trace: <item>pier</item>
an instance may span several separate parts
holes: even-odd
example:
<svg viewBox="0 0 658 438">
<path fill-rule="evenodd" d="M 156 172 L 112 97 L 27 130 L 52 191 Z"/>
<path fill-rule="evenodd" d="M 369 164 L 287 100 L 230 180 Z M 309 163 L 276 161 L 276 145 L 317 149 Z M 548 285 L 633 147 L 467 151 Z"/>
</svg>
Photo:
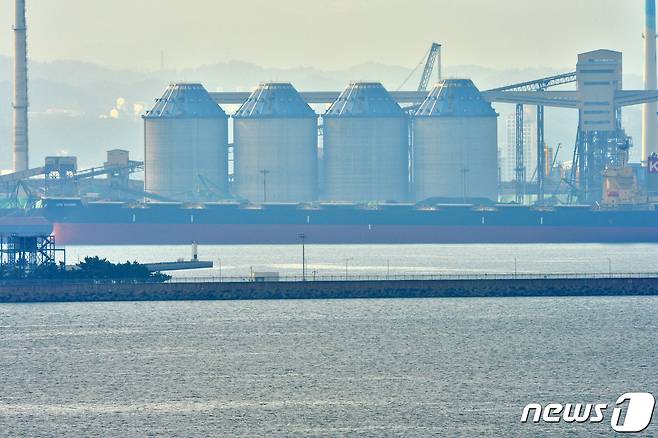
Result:
<svg viewBox="0 0 658 438">
<path fill-rule="evenodd" d="M 564 274 L 560 275 L 499 275 L 423 277 L 384 279 L 341 279 L 306 281 L 284 278 L 279 281 L 251 281 L 247 279 L 180 278 L 164 283 L 108 280 L 98 281 L 4 281 L 0 283 L 0 303 L 13 303 L 101 301 L 160 301 L 183 300 L 273 300 L 296 299 L 376 299 L 399 298 L 552 297 L 581 296 L 658 296 L 658 274 L 614 274 L 610 275 Z"/>
</svg>

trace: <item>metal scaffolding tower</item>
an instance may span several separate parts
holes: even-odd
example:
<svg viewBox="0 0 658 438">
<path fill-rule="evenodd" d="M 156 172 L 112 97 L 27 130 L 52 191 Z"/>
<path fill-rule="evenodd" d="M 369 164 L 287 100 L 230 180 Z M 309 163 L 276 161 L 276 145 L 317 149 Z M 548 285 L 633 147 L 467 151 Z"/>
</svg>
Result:
<svg viewBox="0 0 658 438">
<path fill-rule="evenodd" d="M 574 150 L 574 156 L 571 176 L 567 182 L 580 203 L 594 204 L 602 200 L 604 172 L 608 170 L 623 167 L 628 160 L 628 149 L 632 142 L 621 127 L 621 111 L 624 107 L 658 100 L 658 92 L 653 90 L 623 90 L 622 85 L 622 53 L 610 50 L 602 49 L 578 54 L 577 73 L 569 73 L 483 92 L 485 99 L 496 102 L 537 106 L 538 140 L 537 170 L 540 202 L 544 192 L 542 185 L 545 174 L 545 160 L 543 138 L 544 134 L 543 123 L 544 115 L 540 107 L 554 107 L 579 110 L 579 125 Z M 549 87 L 576 81 L 576 90 L 545 91 Z"/>
<path fill-rule="evenodd" d="M 537 201 L 540 205 L 544 201 L 545 189 L 544 183 L 546 174 L 546 165 L 545 163 L 546 159 L 545 150 L 544 127 L 544 106 L 540 105 L 537 108 L 537 173 L 536 171 L 537 179 L 537 189 L 538 197 Z"/>
<path fill-rule="evenodd" d="M 515 126 L 516 130 L 515 139 L 515 164 L 516 200 L 517 203 L 522 204 L 524 201 L 526 190 L 526 171 L 524 161 L 524 104 L 516 104 L 516 121 Z"/>
<path fill-rule="evenodd" d="M 0 265 L 3 271 L 13 273 L 24 274 L 38 267 L 46 265 L 54 265 L 57 261 L 57 253 L 60 252 L 64 254 L 64 263 L 65 261 L 65 249 L 56 249 L 54 236 L 50 235 L 36 235 L 32 236 L 20 235 L 0 235 Z"/>
<path fill-rule="evenodd" d="M 579 130 L 577 137 L 575 149 L 574 167 L 577 169 L 577 173 L 572 171 L 570 185 L 576 188 L 578 201 L 582 203 L 590 203 L 600 201 L 603 195 L 603 170 L 610 168 L 616 168 L 623 167 L 628 160 L 628 152 L 632 144 L 632 140 L 623 129 L 619 128 L 614 131 L 587 131 Z"/>
<path fill-rule="evenodd" d="M 524 103 L 517 103 L 516 108 L 516 164 L 515 168 L 516 182 L 516 203 L 523 203 L 526 194 L 527 174 L 524 158 Z M 524 93 L 533 92 L 543 92 L 548 88 L 575 82 L 577 79 L 576 72 L 562 74 L 538 79 L 489 90 L 485 93 L 503 93 L 520 92 Z M 538 203 L 543 202 L 545 191 L 545 168 L 544 109 L 544 105 L 537 105 L 537 156 L 536 171 L 538 199 Z"/>
</svg>

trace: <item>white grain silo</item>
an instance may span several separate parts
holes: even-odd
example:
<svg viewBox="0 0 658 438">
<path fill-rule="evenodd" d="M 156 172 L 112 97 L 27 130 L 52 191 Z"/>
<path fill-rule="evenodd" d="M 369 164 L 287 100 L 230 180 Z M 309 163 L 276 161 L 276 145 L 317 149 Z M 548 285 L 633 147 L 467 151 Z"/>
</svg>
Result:
<svg viewBox="0 0 658 438">
<path fill-rule="evenodd" d="M 261 83 L 234 115 L 234 180 L 233 191 L 235 196 L 254 202 L 307 202 L 316 200 L 318 187 L 317 174 L 317 116 L 314 112 L 290 83 Z"/>
<path fill-rule="evenodd" d="M 427 98 L 415 113 L 413 125 L 413 145 L 412 162 L 413 174 L 412 189 L 414 200 L 419 201 L 434 197 L 462 199 L 475 198 L 486 198 L 497 201 L 497 115 L 491 106 L 482 96 L 471 80 L 459 79 L 449 79 L 436 84 Z"/>
<path fill-rule="evenodd" d="M 393 202 L 406 201 L 408 194 L 408 121 L 405 113 L 380 83 L 364 82 L 352 82 L 341 94 L 323 116 L 324 150 L 324 199 L 333 201 L 366 202 L 376 201 L 385 202 Z"/>
<path fill-rule="evenodd" d="M 216 200 L 227 197 L 228 175 L 228 119 L 225 113 L 214 101 L 202 85 L 194 83 L 179 83 L 170 85 L 152 109 L 144 116 L 145 124 L 145 190 L 171 200 L 184 201 Z"/>
</svg>

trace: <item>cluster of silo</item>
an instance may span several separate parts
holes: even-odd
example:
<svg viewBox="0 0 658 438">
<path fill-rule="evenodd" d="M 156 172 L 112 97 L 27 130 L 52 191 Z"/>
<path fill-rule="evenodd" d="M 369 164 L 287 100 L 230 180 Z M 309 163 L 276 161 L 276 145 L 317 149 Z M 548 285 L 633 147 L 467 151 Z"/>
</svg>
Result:
<svg viewBox="0 0 658 438">
<path fill-rule="evenodd" d="M 152 109 L 144 116 L 145 124 L 145 191 L 169 200 L 189 201 L 220 198 L 227 196 L 228 176 L 228 117 L 214 101 L 202 85 L 193 83 L 171 84 Z"/>
<path fill-rule="evenodd" d="M 261 83 L 233 116 L 234 159 L 232 191 L 228 183 L 228 117 L 200 84 L 172 84 L 145 117 L 145 190 L 164 199 L 184 201 L 215 200 L 233 197 L 253 202 L 309 202 L 317 200 L 344 202 L 389 202 L 420 201 L 430 198 L 497 198 L 497 114 L 470 80 L 452 80 L 438 83 L 410 118 L 380 83 L 352 82 L 323 115 L 323 140 L 322 181 L 318 181 L 317 115 L 290 83 Z M 410 150 L 409 133 L 411 121 L 413 144 Z"/>
<path fill-rule="evenodd" d="M 413 179 L 412 186 L 413 198 L 418 201 L 434 197 L 453 198 L 487 198 L 493 200 L 497 200 L 497 115 L 489 102 L 485 101 L 471 80 L 457 79 L 449 79 L 437 84 L 415 113 L 413 121 L 413 150 L 412 159 Z"/>
<path fill-rule="evenodd" d="M 261 83 L 234 115 L 234 180 L 233 189 L 234 195 L 240 198 L 256 202 L 306 202 L 316 200 L 318 188 L 317 165 L 317 115 L 290 83 Z"/>
<path fill-rule="evenodd" d="M 408 121 L 405 113 L 380 83 L 364 82 L 353 82 L 345 89 L 323 116 L 324 172 L 324 199 L 334 201 L 366 202 L 373 201 L 403 201 L 407 199 L 409 179 L 408 174 Z"/>
</svg>

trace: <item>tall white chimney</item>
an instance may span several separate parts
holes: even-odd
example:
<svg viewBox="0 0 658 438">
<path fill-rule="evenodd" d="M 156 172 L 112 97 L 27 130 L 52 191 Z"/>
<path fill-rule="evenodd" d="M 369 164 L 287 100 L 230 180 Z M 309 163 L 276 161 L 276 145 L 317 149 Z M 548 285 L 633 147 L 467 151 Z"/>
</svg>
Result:
<svg viewBox="0 0 658 438">
<path fill-rule="evenodd" d="M 657 89 L 658 74 L 657 69 L 656 40 L 656 5 L 655 0 L 645 0 L 646 20 L 644 36 L 645 61 L 644 80 L 645 90 L 652 91 Z M 658 105 L 655 101 L 643 105 L 642 157 L 642 161 L 647 160 L 648 156 L 654 153 L 658 153 L 658 115 L 657 117 Z"/>
<path fill-rule="evenodd" d="M 27 65 L 27 40 L 26 25 L 25 0 L 15 0 L 14 48 L 14 79 L 13 102 L 13 168 L 16 172 L 28 169 L 28 92 Z"/>
</svg>

